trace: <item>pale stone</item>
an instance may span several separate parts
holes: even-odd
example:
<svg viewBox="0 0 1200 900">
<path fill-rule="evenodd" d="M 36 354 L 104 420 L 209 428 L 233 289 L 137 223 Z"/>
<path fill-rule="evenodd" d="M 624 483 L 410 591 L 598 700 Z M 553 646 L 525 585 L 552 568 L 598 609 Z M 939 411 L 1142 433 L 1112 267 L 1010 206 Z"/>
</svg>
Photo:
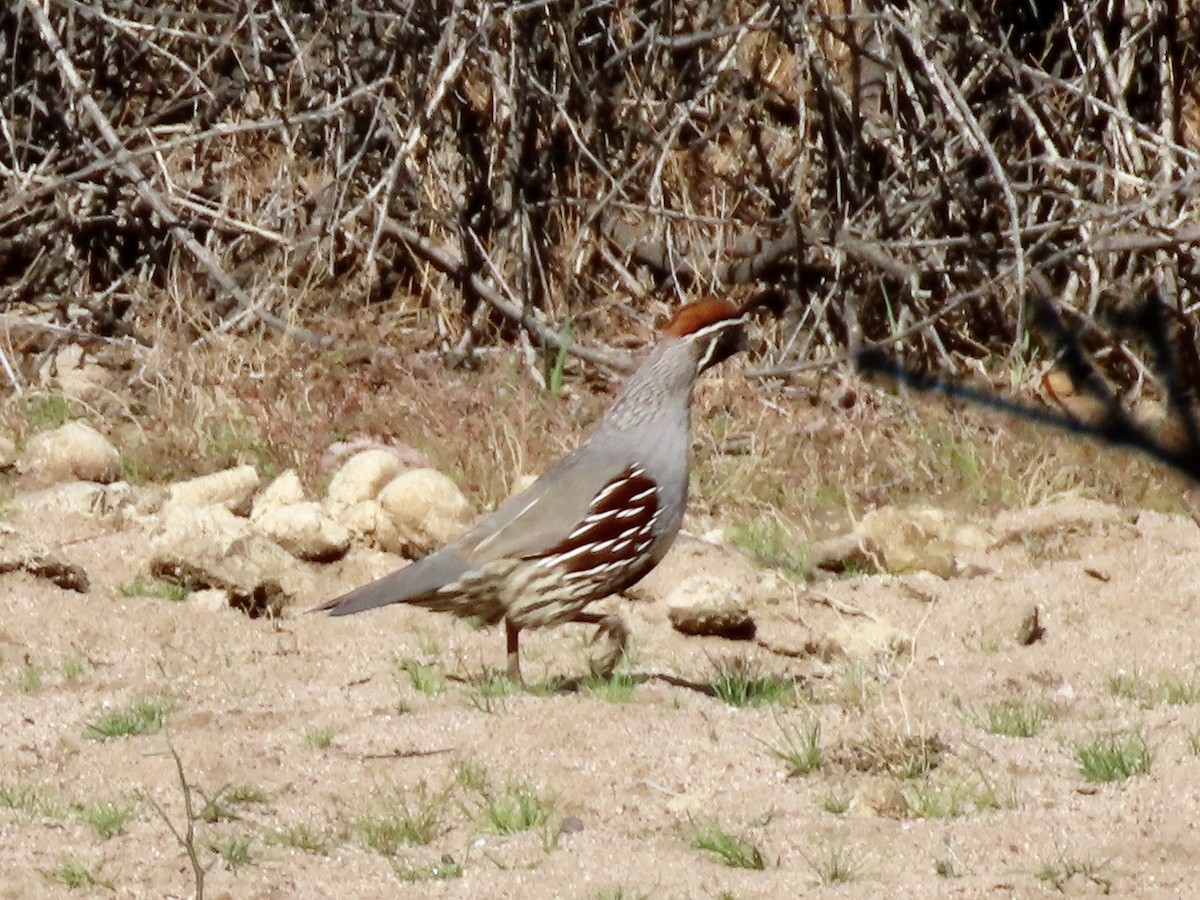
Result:
<svg viewBox="0 0 1200 900">
<path fill-rule="evenodd" d="M 56 429 L 34 435 L 27 444 L 22 469 L 46 483 L 76 480 L 108 483 L 119 479 L 121 467 L 120 455 L 114 446 L 102 435 L 89 425 L 80 421 L 71 421 Z"/>
<path fill-rule="evenodd" d="M 253 520 L 254 525 L 266 536 L 289 552 L 302 559 L 325 562 L 339 558 L 345 554 L 351 542 L 351 532 L 346 526 L 326 515 L 319 503 L 309 501 L 265 508 Z"/>
<path fill-rule="evenodd" d="M 55 356 L 52 367 L 53 371 L 53 382 L 64 396 L 85 403 L 94 403 L 103 396 L 111 393 L 114 377 L 112 372 L 89 359 L 81 346 L 74 344 L 62 347 Z M 50 372 L 43 372 L 43 381 L 51 383 Z"/>
<path fill-rule="evenodd" d="M 956 568 L 954 533 L 956 525 L 944 511 L 933 509 L 902 509 L 894 507 L 886 507 L 866 513 L 856 531 L 868 539 L 877 550 L 886 571 L 893 574 L 919 570 L 929 571 L 944 578 L 954 576 Z"/>
<path fill-rule="evenodd" d="M 378 499 L 385 513 L 396 526 L 411 555 L 422 555 L 436 549 L 459 535 L 469 524 L 471 511 L 470 504 L 454 482 L 436 470 L 427 468 L 408 471 L 391 480 L 380 493 Z"/>
<path fill-rule="evenodd" d="M 166 503 L 168 507 L 180 506 L 190 508 L 218 506 L 239 515 L 246 515 L 249 511 L 251 502 L 260 484 L 261 479 L 254 467 L 247 464 L 169 485 Z"/>
<path fill-rule="evenodd" d="M 388 552 L 403 554 L 405 549 L 405 543 L 398 528 L 384 510 L 377 500 L 369 499 L 344 507 L 326 504 L 325 510 L 329 515 L 348 529 L 354 538 Z"/>
<path fill-rule="evenodd" d="M 211 588 L 192 591 L 187 598 L 188 603 L 195 608 L 207 612 L 217 613 L 229 609 L 231 605 L 229 592 L 223 590 Z"/>
<path fill-rule="evenodd" d="M 300 503 L 305 501 L 304 489 L 295 470 L 289 469 L 282 473 L 268 484 L 258 495 L 254 500 L 250 518 L 255 519 L 271 508 L 285 506 Z"/>
<path fill-rule="evenodd" d="M 394 454 L 380 449 L 372 449 L 355 454 L 333 475 L 327 493 L 327 501 L 331 506 L 348 507 L 365 500 L 375 499 L 385 485 L 402 472 L 403 466 Z"/>
<path fill-rule="evenodd" d="M 116 482 L 106 485 L 88 481 L 74 481 L 31 492 L 19 494 L 13 499 L 16 505 L 45 519 L 50 519 L 71 516 L 86 516 L 105 517 L 128 511 L 135 511 L 142 493 L 125 482 Z"/>
<path fill-rule="evenodd" d="M 722 577 L 711 575 L 695 575 L 684 580 L 669 593 L 666 599 L 668 617 L 675 630 L 688 635 L 725 637 L 730 639 L 749 640 L 756 635 L 756 623 L 741 599 L 743 586 Z"/>
<path fill-rule="evenodd" d="M 5 435 L 0 434 L 0 471 L 12 468 L 16 465 L 17 459 L 17 452 L 15 442 Z"/>
<path fill-rule="evenodd" d="M 216 588 L 230 592 L 232 605 L 252 615 L 276 615 L 285 605 L 288 595 L 296 595 L 296 585 L 288 576 L 297 565 L 295 559 L 281 547 L 257 532 L 248 520 L 237 516 L 223 507 L 214 505 L 197 508 L 169 504 L 150 543 L 150 573 L 197 589 Z"/>
</svg>

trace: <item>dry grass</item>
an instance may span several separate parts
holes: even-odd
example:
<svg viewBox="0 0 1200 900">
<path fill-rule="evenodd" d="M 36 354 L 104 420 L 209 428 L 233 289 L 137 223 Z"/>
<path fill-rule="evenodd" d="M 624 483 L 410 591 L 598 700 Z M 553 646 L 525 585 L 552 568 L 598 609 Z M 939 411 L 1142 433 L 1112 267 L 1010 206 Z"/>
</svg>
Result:
<svg viewBox="0 0 1200 900">
<path fill-rule="evenodd" d="M 336 352 L 316 352 L 283 338 L 211 336 L 203 343 L 188 344 L 165 323 L 143 368 L 129 371 L 109 406 L 68 402 L 52 392 L 0 403 L 0 426 L 22 445 L 33 432 L 81 415 L 110 434 L 122 453 L 126 477 L 133 482 L 162 482 L 249 462 L 266 475 L 295 467 L 311 488 L 322 488 L 331 464 L 322 459 L 332 444 L 352 436 L 384 437 L 409 445 L 454 479 L 482 509 L 505 497 L 521 474 L 538 472 L 579 441 L 610 399 L 616 386 L 588 381 L 579 366 L 570 366 L 562 390 L 553 395 L 537 386 L 517 353 L 496 354 L 474 369 L 450 368 L 429 354 L 432 336 L 426 329 L 382 321 L 360 336 L 412 363 L 343 358 Z M 923 504 L 979 512 L 1026 505 L 1072 490 L 1125 505 L 1178 510 L 1182 483 L 1147 459 L 974 408 L 955 408 L 935 399 L 899 396 L 854 378 L 847 387 L 817 377 L 785 390 L 742 377 L 747 361 L 737 360 L 697 389 L 692 513 L 731 528 L 765 522 L 800 542 L 843 528 L 868 509 L 891 504 Z M 63 413 L 47 419 L 47 408 Z"/>
</svg>

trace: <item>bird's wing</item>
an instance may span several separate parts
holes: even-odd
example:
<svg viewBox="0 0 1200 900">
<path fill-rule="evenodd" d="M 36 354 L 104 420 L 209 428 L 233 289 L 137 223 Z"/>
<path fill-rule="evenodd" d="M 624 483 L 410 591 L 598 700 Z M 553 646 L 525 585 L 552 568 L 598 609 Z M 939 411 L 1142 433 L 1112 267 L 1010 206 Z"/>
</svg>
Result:
<svg viewBox="0 0 1200 900">
<path fill-rule="evenodd" d="M 457 542 L 477 565 L 504 558 L 527 558 L 539 556 L 561 545 L 587 517 L 593 499 L 612 480 L 620 476 L 621 467 L 596 453 L 586 444 L 574 453 L 561 460 L 524 491 L 510 498 Z M 570 485 L 569 490 L 562 487 L 564 483 Z"/>
<path fill-rule="evenodd" d="M 311 612 L 326 611 L 335 616 L 347 615 L 393 603 L 419 603 L 445 585 L 455 582 L 471 569 L 470 564 L 455 545 L 451 544 L 382 578 L 367 584 L 313 608 Z"/>
</svg>

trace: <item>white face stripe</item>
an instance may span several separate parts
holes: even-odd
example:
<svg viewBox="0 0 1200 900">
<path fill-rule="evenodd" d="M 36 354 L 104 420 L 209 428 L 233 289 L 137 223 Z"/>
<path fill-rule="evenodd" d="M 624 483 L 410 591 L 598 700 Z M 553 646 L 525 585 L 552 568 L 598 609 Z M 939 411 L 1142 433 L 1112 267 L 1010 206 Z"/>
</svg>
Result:
<svg viewBox="0 0 1200 900">
<path fill-rule="evenodd" d="M 734 318 L 724 319 L 703 327 L 688 335 L 687 339 L 696 340 L 722 332 L 724 329 L 745 324 L 747 316 L 743 315 Z M 708 343 L 702 356 L 697 365 L 697 371 L 703 371 L 710 360 L 717 347 L 717 341 L 713 340 Z"/>
<path fill-rule="evenodd" d="M 746 324 L 747 319 L 744 314 L 736 317 L 722 319 L 704 326 L 685 336 L 687 338 L 699 338 L 711 333 L 714 333 L 733 326 Z"/>
</svg>

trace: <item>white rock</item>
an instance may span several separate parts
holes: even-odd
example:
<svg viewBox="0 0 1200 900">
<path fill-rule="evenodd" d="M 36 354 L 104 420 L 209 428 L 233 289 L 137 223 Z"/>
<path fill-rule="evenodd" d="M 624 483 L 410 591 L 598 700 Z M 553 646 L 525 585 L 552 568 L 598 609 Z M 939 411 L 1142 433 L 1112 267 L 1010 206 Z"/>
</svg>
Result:
<svg viewBox="0 0 1200 900">
<path fill-rule="evenodd" d="M 326 504 L 326 511 L 330 516 L 350 530 L 353 537 L 387 552 L 403 554 L 405 547 L 399 530 L 376 499 L 362 501 L 346 507 Z"/>
<path fill-rule="evenodd" d="M 885 570 L 894 574 L 918 570 L 925 570 L 945 578 L 954 575 L 957 568 L 954 538 L 956 524 L 945 512 L 935 509 L 903 509 L 895 507 L 886 507 L 866 513 L 856 530 L 872 542 L 882 560 Z"/>
<path fill-rule="evenodd" d="M 78 480 L 106 483 L 116 481 L 120 474 L 121 465 L 118 451 L 106 438 L 89 425 L 80 421 L 71 421 L 56 429 L 34 435 L 28 442 L 22 464 L 22 469 L 45 483 Z"/>
<path fill-rule="evenodd" d="M 151 574 L 200 588 L 214 588 L 230 592 L 232 605 L 243 609 L 253 616 L 266 613 L 275 614 L 284 606 L 288 595 L 295 596 L 308 590 L 295 579 L 296 560 L 282 548 L 255 530 L 251 523 L 220 506 L 193 508 L 180 505 L 167 505 L 151 540 L 149 566 Z"/>
<path fill-rule="evenodd" d="M 905 634 L 883 618 L 855 618 L 847 617 L 824 637 L 823 644 L 823 655 L 830 658 L 840 655 L 852 660 L 869 659 L 880 656 L 889 657 L 903 654 L 911 651 L 911 642 Z"/>
<path fill-rule="evenodd" d="M 378 500 L 385 513 L 398 529 L 403 542 L 408 545 L 410 554 L 424 555 L 458 536 L 469 524 L 471 511 L 469 503 L 453 481 L 435 469 L 424 468 L 408 471 L 391 480 L 379 494 Z"/>
<path fill-rule="evenodd" d="M 43 371 L 43 381 L 55 384 L 64 396 L 86 403 L 93 403 L 102 396 L 110 393 L 114 378 L 112 372 L 97 363 L 88 360 L 81 346 L 73 344 L 63 347 L 56 355 L 53 362 L 53 380 L 48 371 Z"/>
<path fill-rule="evenodd" d="M 519 476 L 514 483 L 511 493 L 514 494 L 522 492 L 534 484 L 537 480 L 539 476 L 527 473 Z"/>
<path fill-rule="evenodd" d="M 174 507 L 198 508 L 217 505 L 238 515 L 247 515 L 253 497 L 259 486 L 261 479 L 254 467 L 248 464 L 169 485 L 166 506 Z"/>
<path fill-rule="evenodd" d="M 251 513 L 251 520 L 256 519 L 269 509 L 304 502 L 305 498 L 303 487 L 295 470 L 289 469 L 277 477 L 264 488 L 255 499 Z"/>
<path fill-rule="evenodd" d="M 339 558 L 345 554 L 351 543 L 351 532 L 346 526 L 326 515 L 321 505 L 310 500 L 286 505 L 272 506 L 262 510 L 252 520 L 256 528 L 290 553 L 302 559 L 325 562 Z"/>
<path fill-rule="evenodd" d="M 11 468 L 16 465 L 17 457 L 16 445 L 13 440 L 5 435 L 0 434 L 0 471 Z"/>
<path fill-rule="evenodd" d="M 106 486 L 88 481 L 73 481 L 32 492 L 18 494 L 13 500 L 20 508 L 30 511 L 47 520 L 70 516 L 90 516 L 102 517 L 135 510 L 139 492 L 126 482 L 115 482 Z"/>
<path fill-rule="evenodd" d="M 744 586 L 720 576 L 701 574 L 686 578 L 670 591 L 666 598 L 668 617 L 674 628 L 684 634 L 715 636 L 744 640 L 753 638 L 756 632 L 756 623 L 742 600 Z"/>
<path fill-rule="evenodd" d="M 380 449 L 372 449 L 357 454 L 348 460 L 334 475 L 330 482 L 327 494 L 327 502 L 333 507 L 348 507 L 361 501 L 375 499 L 383 487 L 402 471 L 403 466 L 394 454 Z"/>
<path fill-rule="evenodd" d="M 221 612 L 230 608 L 230 594 L 226 591 L 213 588 L 192 591 L 187 598 L 189 604 L 198 609 L 208 612 Z"/>
</svg>

